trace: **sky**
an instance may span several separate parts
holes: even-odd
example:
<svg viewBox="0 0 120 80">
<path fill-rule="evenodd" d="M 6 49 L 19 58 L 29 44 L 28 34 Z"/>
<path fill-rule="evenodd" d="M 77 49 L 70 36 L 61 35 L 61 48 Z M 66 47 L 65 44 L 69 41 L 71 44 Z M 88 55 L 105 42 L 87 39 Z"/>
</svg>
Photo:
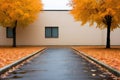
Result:
<svg viewBox="0 0 120 80">
<path fill-rule="evenodd" d="M 44 10 L 70 10 L 71 9 L 69 5 L 68 4 L 70 0 L 42 0 L 42 2 L 44 5 Z"/>
</svg>

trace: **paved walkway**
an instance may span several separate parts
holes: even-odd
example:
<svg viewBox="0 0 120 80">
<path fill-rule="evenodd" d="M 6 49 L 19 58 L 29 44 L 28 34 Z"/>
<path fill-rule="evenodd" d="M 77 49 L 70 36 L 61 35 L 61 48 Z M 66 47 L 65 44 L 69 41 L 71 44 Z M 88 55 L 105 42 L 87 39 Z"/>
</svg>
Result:
<svg viewBox="0 0 120 80">
<path fill-rule="evenodd" d="M 42 54 L 34 59 L 30 62 L 25 64 L 24 66 L 19 69 L 15 71 L 7 77 L 8 79 L 13 80 L 114 80 L 108 76 L 106 73 L 99 70 L 99 68 L 98 68 L 92 64 L 88 62 L 84 59 L 77 55 L 76 55 L 72 49 L 64 48 L 50 48 L 43 52 L 45 54 Z"/>
</svg>

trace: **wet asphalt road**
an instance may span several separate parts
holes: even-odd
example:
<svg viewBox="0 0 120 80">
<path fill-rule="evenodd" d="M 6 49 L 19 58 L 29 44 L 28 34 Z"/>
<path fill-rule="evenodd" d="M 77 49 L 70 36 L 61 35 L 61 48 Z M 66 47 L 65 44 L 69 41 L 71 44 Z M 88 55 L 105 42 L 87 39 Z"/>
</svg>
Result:
<svg viewBox="0 0 120 80">
<path fill-rule="evenodd" d="M 109 75 L 99 69 L 99 68 L 92 64 L 88 62 L 84 59 L 78 55 L 74 53 L 75 52 L 71 49 L 67 48 L 50 48 L 43 52 L 43 53 L 24 65 L 19 69 L 18 69 L 12 73 L 8 76 L 7 75 L 6 79 L 11 80 L 113 80 Z"/>
</svg>

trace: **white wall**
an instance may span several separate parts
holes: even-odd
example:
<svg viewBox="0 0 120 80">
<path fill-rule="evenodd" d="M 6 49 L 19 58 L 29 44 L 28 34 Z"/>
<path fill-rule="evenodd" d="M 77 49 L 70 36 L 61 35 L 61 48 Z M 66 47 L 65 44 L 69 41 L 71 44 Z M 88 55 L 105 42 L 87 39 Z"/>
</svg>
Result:
<svg viewBox="0 0 120 80">
<path fill-rule="evenodd" d="M 83 26 L 80 25 L 80 22 L 75 22 L 72 16 L 72 15 L 69 14 L 69 11 L 43 11 L 38 17 L 38 18 L 34 23 L 27 27 L 18 27 L 17 30 L 17 45 L 105 45 L 106 41 L 106 30 L 101 30 L 97 28 L 94 26 L 89 27 L 89 24 L 87 24 Z M 59 28 L 59 38 L 45 38 L 45 26 L 58 26 Z M 1 28 L 0 31 L 0 45 L 11 45 L 12 43 L 12 39 L 7 39 L 6 37 L 6 33 L 4 28 Z M 119 33 L 120 35 L 120 29 L 116 29 L 117 30 L 113 30 L 115 31 L 111 33 L 111 44 L 114 45 L 120 45 L 120 38 Z"/>
</svg>

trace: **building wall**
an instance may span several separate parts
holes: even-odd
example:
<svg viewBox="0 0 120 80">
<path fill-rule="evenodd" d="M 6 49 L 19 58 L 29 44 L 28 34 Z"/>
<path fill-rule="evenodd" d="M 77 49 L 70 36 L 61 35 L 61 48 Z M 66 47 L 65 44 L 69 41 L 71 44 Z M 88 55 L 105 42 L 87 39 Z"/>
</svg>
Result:
<svg viewBox="0 0 120 80">
<path fill-rule="evenodd" d="M 95 27 L 95 25 L 90 27 L 89 28 L 89 24 L 87 24 L 83 26 L 80 25 L 80 22 L 76 22 L 72 16 L 72 15 L 69 14 L 69 11 L 43 11 L 38 17 L 38 19 L 33 23 L 26 27 L 17 27 L 17 45 L 105 45 L 106 41 L 106 30 L 101 30 Z M 58 26 L 59 28 L 59 38 L 45 38 L 45 26 Z M 10 39 L 6 38 L 6 32 L 5 28 L 0 28 L 0 45 L 11 45 L 12 43 L 12 39 Z M 120 38 L 119 33 L 120 35 L 120 29 L 116 29 L 117 30 L 113 30 L 115 31 L 111 33 L 111 44 L 114 45 L 120 45 Z"/>
</svg>

